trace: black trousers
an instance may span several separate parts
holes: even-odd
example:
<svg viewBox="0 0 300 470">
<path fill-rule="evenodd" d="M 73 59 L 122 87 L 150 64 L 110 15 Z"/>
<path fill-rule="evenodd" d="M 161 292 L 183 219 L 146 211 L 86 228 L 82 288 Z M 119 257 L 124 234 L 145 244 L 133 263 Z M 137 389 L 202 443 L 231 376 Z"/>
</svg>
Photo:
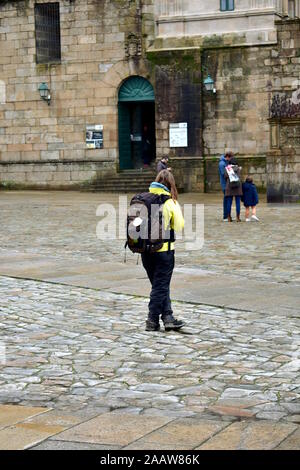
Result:
<svg viewBox="0 0 300 470">
<path fill-rule="evenodd" d="M 159 316 L 162 315 L 162 317 L 173 313 L 170 298 L 170 285 L 175 263 L 174 249 L 169 251 L 154 253 L 142 253 L 142 262 L 152 286 L 149 305 L 149 318 L 155 322 L 159 322 Z"/>
</svg>

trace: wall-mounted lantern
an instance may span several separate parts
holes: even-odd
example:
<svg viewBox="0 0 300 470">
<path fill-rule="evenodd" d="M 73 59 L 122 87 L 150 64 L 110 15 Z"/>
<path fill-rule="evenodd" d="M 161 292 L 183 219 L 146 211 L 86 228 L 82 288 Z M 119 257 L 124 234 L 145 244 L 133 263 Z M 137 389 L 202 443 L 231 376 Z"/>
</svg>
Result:
<svg viewBox="0 0 300 470">
<path fill-rule="evenodd" d="M 212 79 L 210 75 L 208 75 L 204 82 L 203 81 L 206 91 L 216 93 L 215 83 L 213 79 Z"/>
<path fill-rule="evenodd" d="M 46 83 L 44 83 L 44 82 L 40 84 L 38 88 L 40 95 L 43 100 L 47 101 L 48 105 L 50 105 L 51 99 L 51 94 L 49 89 Z"/>
</svg>

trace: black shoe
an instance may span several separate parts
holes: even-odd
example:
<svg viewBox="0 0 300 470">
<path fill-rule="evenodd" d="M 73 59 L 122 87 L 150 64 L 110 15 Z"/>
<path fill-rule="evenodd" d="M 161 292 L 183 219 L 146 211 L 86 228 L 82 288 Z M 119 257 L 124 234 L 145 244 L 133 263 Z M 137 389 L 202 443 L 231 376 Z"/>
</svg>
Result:
<svg viewBox="0 0 300 470">
<path fill-rule="evenodd" d="M 165 331 L 178 330 L 182 328 L 185 324 L 183 321 L 175 319 L 172 315 L 162 318 L 164 324 L 165 330 Z"/>
<path fill-rule="evenodd" d="M 146 323 L 146 331 L 160 331 L 160 326 L 159 322 L 155 322 L 151 320 L 147 320 Z"/>
</svg>

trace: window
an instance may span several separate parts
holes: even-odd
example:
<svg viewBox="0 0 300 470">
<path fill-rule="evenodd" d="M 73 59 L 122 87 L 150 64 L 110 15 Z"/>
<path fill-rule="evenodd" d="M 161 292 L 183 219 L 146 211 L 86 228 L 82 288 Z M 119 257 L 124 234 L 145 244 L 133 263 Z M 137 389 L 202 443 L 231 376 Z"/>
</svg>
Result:
<svg viewBox="0 0 300 470">
<path fill-rule="evenodd" d="M 35 4 L 35 24 L 36 46 L 36 63 L 47 63 L 60 61 L 61 57 L 60 25 L 59 3 L 51 3 Z"/>
<path fill-rule="evenodd" d="M 223 11 L 233 11 L 235 8 L 234 4 L 234 0 L 221 0 L 220 5 L 220 10 Z"/>
</svg>

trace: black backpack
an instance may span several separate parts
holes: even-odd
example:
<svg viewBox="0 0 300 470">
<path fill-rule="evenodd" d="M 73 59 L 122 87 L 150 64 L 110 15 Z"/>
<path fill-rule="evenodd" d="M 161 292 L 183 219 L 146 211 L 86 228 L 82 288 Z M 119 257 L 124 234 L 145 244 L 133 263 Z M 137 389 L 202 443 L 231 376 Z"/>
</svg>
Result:
<svg viewBox="0 0 300 470">
<path fill-rule="evenodd" d="M 165 229 L 163 217 L 163 205 L 171 197 L 167 195 L 158 195 L 148 192 L 135 195 L 131 201 L 127 217 L 127 240 L 125 248 L 128 246 L 133 253 L 153 253 L 160 250 L 165 242 L 169 242 L 169 250 L 171 242 L 175 241 L 174 230 Z"/>
</svg>

